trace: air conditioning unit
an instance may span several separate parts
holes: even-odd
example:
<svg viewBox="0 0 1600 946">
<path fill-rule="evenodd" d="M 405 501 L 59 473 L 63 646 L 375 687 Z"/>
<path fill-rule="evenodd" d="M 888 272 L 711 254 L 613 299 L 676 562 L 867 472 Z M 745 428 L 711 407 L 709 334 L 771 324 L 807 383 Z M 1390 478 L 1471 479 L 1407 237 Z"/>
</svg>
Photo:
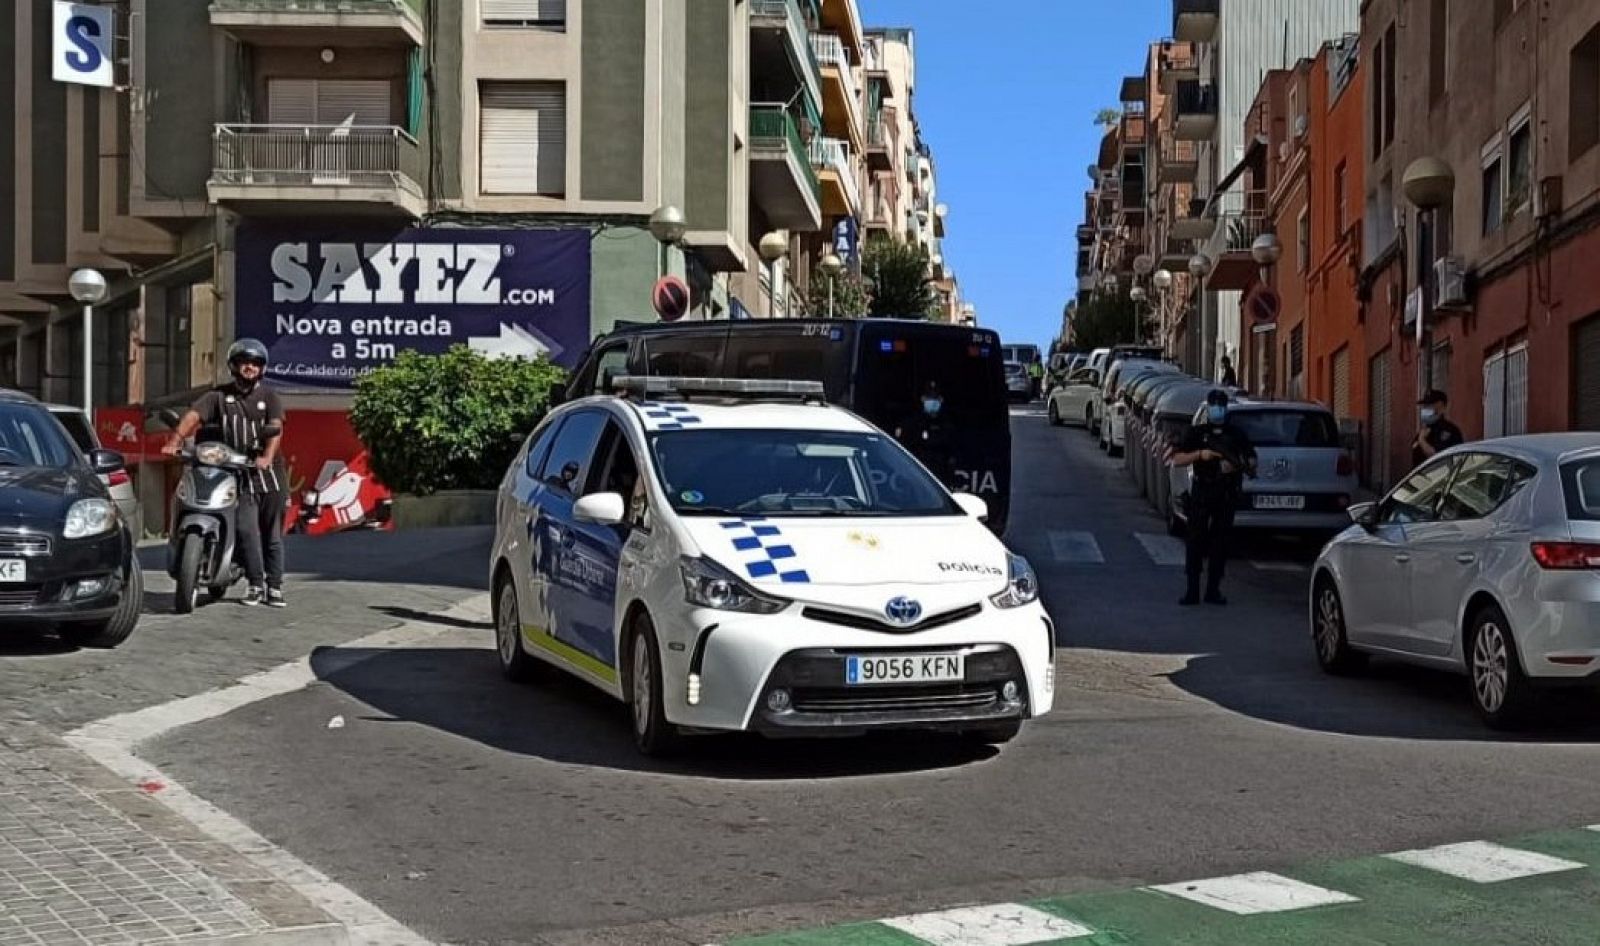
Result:
<svg viewBox="0 0 1600 946">
<path fill-rule="evenodd" d="M 1436 307 L 1444 309 L 1465 309 L 1470 307 L 1466 265 L 1460 256 L 1444 256 L 1435 261 L 1435 273 L 1438 296 Z"/>
</svg>

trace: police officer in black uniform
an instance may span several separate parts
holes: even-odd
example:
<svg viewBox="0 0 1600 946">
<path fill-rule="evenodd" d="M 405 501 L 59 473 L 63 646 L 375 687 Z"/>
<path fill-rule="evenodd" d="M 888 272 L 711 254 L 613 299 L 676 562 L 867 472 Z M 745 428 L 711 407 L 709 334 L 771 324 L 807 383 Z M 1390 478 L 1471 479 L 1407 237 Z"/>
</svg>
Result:
<svg viewBox="0 0 1600 946">
<path fill-rule="evenodd" d="M 951 431 L 943 416 L 945 404 L 937 382 L 929 382 L 924 388 L 915 411 L 904 418 L 896 427 L 894 434 L 896 439 L 942 481 L 948 482 L 951 474 Z"/>
<path fill-rule="evenodd" d="M 1175 449 L 1170 461 L 1175 466 L 1193 466 L 1193 485 L 1186 504 L 1187 528 L 1186 565 L 1187 589 L 1179 604 L 1190 607 L 1201 602 L 1200 584 L 1203 567 L 1207 578 L 1205 602 L 1218 605 L 1227 604 L 1221 589 L 1236 507 L 1245 475 L 1255 476 L 1256 454 L 1245 433 L 1227 422 L 1228 395 L 1220 389 L 1208 393 L 1205 422 L 1191 427 Z"/>
</svg>

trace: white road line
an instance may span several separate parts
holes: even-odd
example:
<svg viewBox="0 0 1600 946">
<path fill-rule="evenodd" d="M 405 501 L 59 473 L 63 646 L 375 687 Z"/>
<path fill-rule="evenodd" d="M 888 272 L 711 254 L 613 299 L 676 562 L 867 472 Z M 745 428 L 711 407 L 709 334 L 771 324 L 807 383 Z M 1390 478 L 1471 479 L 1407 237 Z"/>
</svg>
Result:
<svg viewBox="0 0 1600 946">
<path fill-rule="evenodd" d="M 1359 902 L 1359 898 L 1340 892 L 1319 887 L 1269 872 L 1257 872 L 1192 882 L 1158 886 L 1149 889 L 1240 915 L 1282 912 L 1320 906 Z"/>
<path fill-rule="evenodd" d="M 435 638 L 454 633 L 434 625 L 405 624 L 326 650 L 318 659 L 319 674 L 307 657 L 243 678 L 234 684 L 191 697 L 96 721 L 67 734 L 65 741 L 130 782 L 159 781 L 166 787 L 154 797 L 212 837 L 231 847 L 294 889 L 348 928 L 350 946 L 429 946 L 429 941 L 409 929 L 360 896 L 264 838 L 238 819 L 185 789 L 177 780 L 135 755 L 138 745 L 179 727 L 209 720 L 249 704 L 299 690 L 318 679 L 392 650 L 429 646 Z M 444 616 L 479 621 L 487 615 L 483 601 L 475 600 L 451 608 Z"/>
<path fill-rule="evenodd" d="M 1384 855 L 1389 859 L 1483 884 L 1584 868 L 1581 863 L 1482 841 L 1473 841 Z"/>
<path fill-rule="evenodd" d="M 1093 935 L 1093 930 L 1071 921 L 1037 909 L 1014 904 L 971 907 L 887 919 L 878 922 L 915 937 L 932 946 L 1028 946 Z"/>
<path fill-rule="evenodd" d="M 1055 560 L 1060 563 L 1077 564 L 1102 564 L 1106 561 L 1093 533 L 1086 531 L 1057 531 L 1053 530 L 1048 532 L 1048 537 Z"/>
<path fill-rule="evenodd" d="M 1170 535 L 1146 533 L 1135 533 L 1135 537 L 1155 564 L 1159 566 L 1182 566 L 1185 562 L 1185 549 L 1183 541 Z"/>
</svg>

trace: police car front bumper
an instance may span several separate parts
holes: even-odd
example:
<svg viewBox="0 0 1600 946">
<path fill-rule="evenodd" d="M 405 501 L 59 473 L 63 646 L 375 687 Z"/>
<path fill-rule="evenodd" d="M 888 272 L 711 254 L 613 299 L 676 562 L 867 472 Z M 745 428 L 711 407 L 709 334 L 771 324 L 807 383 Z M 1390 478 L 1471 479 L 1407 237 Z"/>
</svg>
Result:
<svg viewBox="0 0 1600 946">
<path fill-rule="evenodd" d="M 796 604 L 768 617 L 696 609 L 686 616 L 689 627 L 677 628 L 687 645 L 666 654 L 666 715 L 671 722 L 691 729 L 755 731 L 770 735 L 845 735 L 881 729 L 930 729 L 955 731 L 1043 715 L 1052 707 L 1054 691 L 1055 629 L 1038 603 L 1004 611 L 984 601 L 974 615 L 925 630 L 902 632 L 841 626 L 820 607 Z M 960 654 L 963 658 L 962 680 L 934 683 L 851 686 L 846 680 L 847 657 L 913 655 Z"/>
</svg>

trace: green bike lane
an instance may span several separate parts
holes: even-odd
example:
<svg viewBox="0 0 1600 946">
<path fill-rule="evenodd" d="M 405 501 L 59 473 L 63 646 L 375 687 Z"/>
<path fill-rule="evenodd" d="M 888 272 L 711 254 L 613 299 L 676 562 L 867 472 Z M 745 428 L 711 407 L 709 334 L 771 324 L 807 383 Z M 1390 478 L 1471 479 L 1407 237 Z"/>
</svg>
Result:
<svg viewBox="0 0 1600 946">
<path fill-rule="evenodd" d="M 1300 943 L 1334 946 L 1464 946 L 1520 944 L 1591 946 L 1600 940 L 1600 830 L 1593 828 L 1542 833 L 1491 843 L 1477 842 L 1193 882 L 954 909 L 834 927 L 728 940 L 724 946 L 1082 946 L 1231 946 Z"/>
</svg>

